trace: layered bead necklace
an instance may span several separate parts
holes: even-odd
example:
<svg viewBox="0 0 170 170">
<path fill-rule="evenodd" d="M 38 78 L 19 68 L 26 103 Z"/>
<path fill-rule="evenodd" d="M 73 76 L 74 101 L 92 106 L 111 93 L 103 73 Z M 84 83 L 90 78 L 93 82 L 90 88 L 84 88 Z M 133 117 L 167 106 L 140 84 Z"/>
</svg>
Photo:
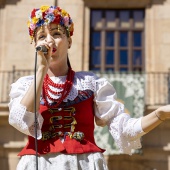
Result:
<svg viewBox="0 0 170 170">
<path fill-rule="evenodd" d="M 72 69 L 70 66 L 67 74 L 66 80 L 64 84 L 58 84 L 53 82 L 48 75 L 47 73 L 46 75 L 43 82 L 43 98 L 46 106 L 48 106 L 50 108 L 57 108 L 61 103 L 67 96 L 71 90 L 73 83 L 74 79 L 74 75 L 75 73 Z M 54 98 L 49 95 L 49 92 L 54 95 L 58 95 L 59 96 L 58 98 Z M 54 105 L 50 105 L 48 101 L 47 102 L 47 98 L 53 102 L 51 103 L 55 103 Z M 55 91 L 52 89 L 56 88 L 60 90 L 59 91 Z M 50 86 L 52 87 L 54 88 L 50 88 Z"/>
</svg>

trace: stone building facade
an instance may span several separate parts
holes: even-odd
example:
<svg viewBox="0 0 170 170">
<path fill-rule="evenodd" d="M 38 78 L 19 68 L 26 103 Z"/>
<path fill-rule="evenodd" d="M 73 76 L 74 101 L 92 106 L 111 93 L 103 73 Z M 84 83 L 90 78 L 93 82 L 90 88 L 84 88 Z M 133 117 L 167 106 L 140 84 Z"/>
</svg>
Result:
<svg viewBox="0 0 170 170">
<path fill-rule="evenodd" d="M 0 29 L 0 72 L 12 70 L 14 64 L 17 69 L 26 70 L 32 70 L 34 67 L 34 44 L 30 45 L 30 41 L 27 28 L 27 17 L 32 8 L 37 7 L 43 4 L 50 5 L 57 5 L 68 11 L 72 17 L 75 25 L 75 32 L 73 38 L 73 43 L 72 47 L 69 51 L 69 54 L 72 66 L 76 71 L 81 70 L 89 71 L 90 39 L 90 25 L 91 9 L 143 9 L 145 13 L 145 18 L 144 22 L 145 26 L 144 33 L 144 51 L 145 55 L 144 66 L 144 71 L 149 72 L 168 72 L 170 67 L 169 57 L 170 51 L 170 17 L 169 13 L 170 9 L 170 0 L 131 0 L 127 1 L 121 0 L 98 0 L 97 2 L 94 0 L 38 0 L 34 1 L 26 0 L 0 0 L 0 20 L 1 24 Z M 143 137 L 142 140 L 143 147 L 140 153 L 137 153 L 131 156 L 127 155 L 106 155 L 106 159 L 110 170 L 170 170 L 170 138 L 169 131 L 170 129 L 169 120 L 151 132 Z M 17 154 L 25 144 L 27 140 L 26 136 L 20 133 L 8 124 L 8 111 L 7 102 L 1 102 L 0 105 L 0 165 L 2 170 L 14 170 L 19 159 Z M 148 99 L 152 102 L 146 103 L 144 115 L 147 114 L 162 104 L 162 103 L 155 104 L 154 99 L 154 94 L 161 98 L 161 91 L 156 91 L 155 87 L 160 83 L 161 79 L 157 82 L 153 82 L 150 86 L 152 93 L 145 94 L 146 102 Z M 0 90 L 4 82 L 0 81 Z"/>
</svg>

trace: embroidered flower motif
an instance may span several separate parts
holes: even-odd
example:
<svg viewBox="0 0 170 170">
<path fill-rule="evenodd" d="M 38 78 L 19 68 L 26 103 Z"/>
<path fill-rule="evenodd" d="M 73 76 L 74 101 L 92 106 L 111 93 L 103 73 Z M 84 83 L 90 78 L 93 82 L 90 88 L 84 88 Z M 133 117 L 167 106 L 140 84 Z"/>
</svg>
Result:
<svg viewBox="0 0 170 170">
<path fill-rule="evenodd" d="M 44 5 L 39 8 L 35 9 L 33 9 L 29 18 L 29 22 L 28 20 L 27 25 L 29 29 L 29 34 L 31 38 L 32 42 L 34 37 L 36 28 L 38 27 L 52 23 L 59 24 L 65 28 L 68 36 L 72 36 L 73 34 L 74 29 L 74 25 L 70 16 L 67 12 L 59 7 L 53 6 L 48 6 Z"/>
</svg>

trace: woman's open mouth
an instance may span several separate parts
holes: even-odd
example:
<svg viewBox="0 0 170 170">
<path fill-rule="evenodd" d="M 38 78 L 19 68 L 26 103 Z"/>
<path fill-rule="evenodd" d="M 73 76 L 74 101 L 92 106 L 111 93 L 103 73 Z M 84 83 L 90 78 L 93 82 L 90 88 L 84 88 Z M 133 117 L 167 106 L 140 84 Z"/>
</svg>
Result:
<svg viewBox="0 0 170 170">
<path fill-rule="evenodd" d="M 54 53 L 58 50 L 56 48 L 53 48 L 52 53 Z"/>
</svg>

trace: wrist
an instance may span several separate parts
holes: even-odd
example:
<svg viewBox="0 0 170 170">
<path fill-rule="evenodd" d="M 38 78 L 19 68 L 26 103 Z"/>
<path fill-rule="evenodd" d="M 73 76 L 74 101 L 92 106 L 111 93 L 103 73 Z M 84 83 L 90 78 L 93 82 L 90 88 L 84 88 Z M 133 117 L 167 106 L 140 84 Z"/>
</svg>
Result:
<svg viewBox="0 0 170 170">
<path fill-rule="evenodd" d="M 158 110 L 154 110 L 156 111 L 154 112 L 156 117 L 161 121 L 165 121 L 166 117 L 165 117 L 163 112 L 159 109 L 156 109 Z"/>
</svg>

